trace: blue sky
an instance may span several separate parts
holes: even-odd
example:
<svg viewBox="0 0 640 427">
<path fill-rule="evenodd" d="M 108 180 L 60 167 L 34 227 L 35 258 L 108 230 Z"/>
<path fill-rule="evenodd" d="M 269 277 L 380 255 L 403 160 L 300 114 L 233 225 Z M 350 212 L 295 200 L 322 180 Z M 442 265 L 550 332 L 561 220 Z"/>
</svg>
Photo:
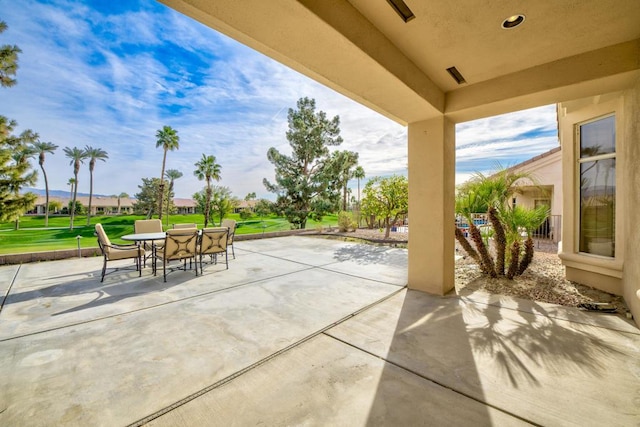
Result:
<svg viewBox="0 0 640 427">
<path fill-rule="evenodd" d="M 0 114 L 19 121 L 18 132 L 28 128 L 38 132 L 41 139 L 61 146 L 56 153 L 48 156 L 45 162 L 51 189 L 65 190 L 73 171 L 62 151 L 62 147 L 99 147 L 110 153 L 107 162 L 98 164 L 94 172 L 94 194 L 136 193 L 142 177 L 159 177 L 163 151 L 155 148 L 155 132 L 165 124 L 177 129 L 181 138 L 179 151 L 167 153 L 167 168 L 179 170 L 185 175 L 175 183 L 176 197 L 189 197 L 204 186 L 193 176 L 194 164 L 203 153 L 215 155 L 222 168 L 221 185 L 228 186 L 239 199 L 253 191 L 260 197 L 271 197 L 262 184 L 263 177 L 273 181 L 273 166 L 267 161 L 266 151 L 273 146 L 286 153 L 287 110 L 294 107 L 298 98 L 306 96 L 315 98 L 317 107 L 331 116 L 339 115 L 344 142 L 339 148 L 358 152 L 367 176 L 405 174 L 407 163 L 406 128 L 199 23 L 152 0 L 98 1 L 52 0 L 0 0 L 0 18 L 10 27 L 0 37 L 0 44 L 16 44 L 22 49 L 16 87 L 0 89 Z M 498 161 L 504 165 L 513 165 L 557 146 L 555 105 L 459 124 L 456 129 L 456 182 L 461 182 L 475 171 L 490 172 Z M 79 191 L 89 192 L 89 173 L 86 165 L 81 168 Z M 41 177 L 36 187 L 45 188 Z"/>
</svg>

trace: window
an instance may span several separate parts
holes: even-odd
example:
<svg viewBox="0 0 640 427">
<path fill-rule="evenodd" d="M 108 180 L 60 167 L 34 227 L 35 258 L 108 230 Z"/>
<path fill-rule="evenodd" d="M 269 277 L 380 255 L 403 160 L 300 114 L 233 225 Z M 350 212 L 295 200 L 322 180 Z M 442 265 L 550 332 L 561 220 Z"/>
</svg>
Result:
<svg viewBox="0 0 640 427">
<path fill-rule="evenodd" d="M 609 257 L 615 257 L 615 229 L 616 163 L 615 140 L 615 115 L 596 119 L 577 126 L 577 139 L 579 143 L 579 248 L 580 252 Z"/>
</svg>

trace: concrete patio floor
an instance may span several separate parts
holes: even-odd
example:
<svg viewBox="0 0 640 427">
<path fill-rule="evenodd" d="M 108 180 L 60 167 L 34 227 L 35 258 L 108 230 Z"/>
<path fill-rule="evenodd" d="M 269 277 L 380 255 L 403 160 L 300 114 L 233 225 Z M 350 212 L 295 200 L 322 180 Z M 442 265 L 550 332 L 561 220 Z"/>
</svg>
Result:
<svg viewBox="0 0 640 427">
<path fill-rule="evenodd" d="M 147 267 L 141 277 L 131 270 L 113 273 L 100 282 L 101 257 L 0 267 L 0 425 L 92 425 L 117 426 L 146 424 L 162 426 L 239 425 L 580 425 L 640 426 L 640 330 L 621 317 L 479 293 L 441 297 L 406 290 L 407 250 L 307 237 L 285 237 L 236 243 L 236 258 L 225 271 L 223 264 L 206 266 L 203 275 L 196 277 L 192 271 L 171 273 L 166 284 Z"/>
</svg>

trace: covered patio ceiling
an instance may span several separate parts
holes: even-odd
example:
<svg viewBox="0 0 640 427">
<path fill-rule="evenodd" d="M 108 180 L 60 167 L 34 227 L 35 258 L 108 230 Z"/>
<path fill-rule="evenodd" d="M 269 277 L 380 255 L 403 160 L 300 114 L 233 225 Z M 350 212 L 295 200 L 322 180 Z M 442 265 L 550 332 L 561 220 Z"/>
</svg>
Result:
<svg viewBox="0 0 640 427">
<path fill-rule="evenodd" d="M 165 4 L 253 48 L 403 124 L 429 119 L 444 114 L 456 123 L 521 109 L 620 90 L 630 85 L 640 74 L 640 3 L 636 0 L 592 0 L 553 2 L 517 2 L 501 0 L 475 5 L 469 2 L 408 0 L 404 2 L 416 17 L 405 22 L 387 0 L 285 0 L 273 1 L 251 0 L 160 0 Z M 503 29 L 501 23 L 517 13 L 525 16 L 524 22 L 516 28 Z M 458 84 L 446 70 L 455 66 L 466 82 Z"/>
</svg>

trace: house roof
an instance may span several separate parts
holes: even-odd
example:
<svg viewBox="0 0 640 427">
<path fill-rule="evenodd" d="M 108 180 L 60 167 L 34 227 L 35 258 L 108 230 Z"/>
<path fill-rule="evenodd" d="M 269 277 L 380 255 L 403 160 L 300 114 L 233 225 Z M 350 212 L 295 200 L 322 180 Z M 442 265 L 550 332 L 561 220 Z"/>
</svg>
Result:
<svg viewBox="0 0 640 427">
<path fill-rule="evenodd" d="M 506 169 L 509 170 L 513 170 L 521 168 L 524 166 L 537 162 L 550 156 L 561 151 L 561 147 L 556 147 L 543 153 L 517 164 Z"/>
</svg>

